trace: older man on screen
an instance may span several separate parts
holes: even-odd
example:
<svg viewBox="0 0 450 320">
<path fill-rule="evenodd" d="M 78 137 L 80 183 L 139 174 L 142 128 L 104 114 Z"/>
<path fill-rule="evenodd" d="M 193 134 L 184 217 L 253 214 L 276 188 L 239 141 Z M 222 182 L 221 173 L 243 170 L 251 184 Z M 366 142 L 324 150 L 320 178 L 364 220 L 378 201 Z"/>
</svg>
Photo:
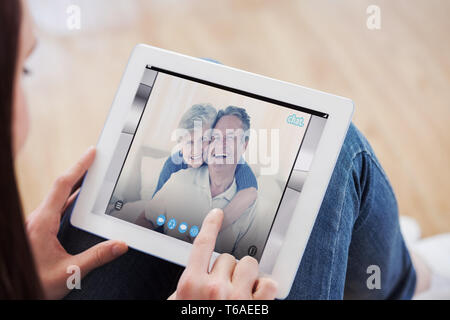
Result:
<svg viewBox="0 0 450 320">
<path fill-rule="evenodd" d="M 207 154 L 207 166 L 182 170 L 174 174 L 148 204 L 145 210 L 145 219 L 155 227 L 163 226 L 165 234 L 187 241 L 192 242 L 196 235 L 205 215 L 213 208 L 225 208 L 237 192 L 235 177 L 236 167 L 247 147 L 249 138 L 248 133 L 250 126 L 250 119 L 244 108 L 229 106 L 224 110 L 220 110 L 217 116 Z M 219 234 L 216 246 L 216 251 L 233 253 L 242 237 L 246 234 L 254 219 L 255 201 L 235 222 L 222 230 Z"/>
</svg>

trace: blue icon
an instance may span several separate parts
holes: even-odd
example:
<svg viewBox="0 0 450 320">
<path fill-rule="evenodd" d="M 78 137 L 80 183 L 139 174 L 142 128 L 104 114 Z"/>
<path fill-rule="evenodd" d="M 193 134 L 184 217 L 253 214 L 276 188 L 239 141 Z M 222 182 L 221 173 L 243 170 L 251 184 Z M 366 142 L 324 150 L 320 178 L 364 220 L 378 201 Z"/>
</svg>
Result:
<svg viewBox="0 0 450 320">
<path fill-rule="evenodd" d="M 156 224 L 159 226 L 161 226 L 165 223 L 166 217 L 163 215 L 159 215 L 156 220 Z"/>
<path fill-rule="evenodd" d="M 198 227 L 194 225 L 194 227 L 193 225 L 190 229 L 190 232 L 189 233 L 191 237 L 195 237 L 197 236 L 199 232 L 199 228 Z"/>
<path fill-rule="evenodd" d="M 178 228 L 178 231 L 181 233 L 185 233 L 188 228 L 188 227 L 187 223 L 184 222 L 180 224 Z"/>
<path fill-rule="evenodd" d="M 168 225 L 167 225 L 170 230 L 171 228 L 171 230 L 175 228 L 177 224 L 176 220 L 173 218 L 169 220 Z"/>
</svg>

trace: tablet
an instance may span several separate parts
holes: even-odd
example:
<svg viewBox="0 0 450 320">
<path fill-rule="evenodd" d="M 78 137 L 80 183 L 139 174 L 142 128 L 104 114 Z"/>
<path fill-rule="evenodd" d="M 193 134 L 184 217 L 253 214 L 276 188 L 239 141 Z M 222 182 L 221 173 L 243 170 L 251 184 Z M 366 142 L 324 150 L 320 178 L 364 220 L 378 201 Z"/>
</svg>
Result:
<svg viewBox="0 0 450 320">
<path fill-rule="evenodd" d="M 213 208 L 222 208 L 225 214 L 224 223 L 218 237 L 212 261 L 221 253 L 229 253 L 239 259 L 249 254 L 259 261 L 260 272 L 271 276 L 278 284 L 278 299 L 288 295 L 352 117 L 353 105 L 351 100 L 207 61 L 145 45 L 139 45 L 134 48 L 97 145 L 97 156 L 85 178 L 71 217 L 73 226 L 105 238 L 123 240 L 131 247 L 180 265 L 186 265 L 194 239 L 200 230 L 204 216 Z"/>
</svg>

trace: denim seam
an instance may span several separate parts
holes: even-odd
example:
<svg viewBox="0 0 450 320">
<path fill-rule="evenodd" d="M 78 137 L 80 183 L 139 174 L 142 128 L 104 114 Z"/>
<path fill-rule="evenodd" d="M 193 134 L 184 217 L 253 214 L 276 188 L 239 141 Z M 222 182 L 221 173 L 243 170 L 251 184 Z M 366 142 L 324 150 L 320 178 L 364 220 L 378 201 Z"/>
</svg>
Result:
<svg viewBox="0 0 450 320">
<path fill-rule="evenodd" d="M 335 242 L 334 240 L 333 248 L 331 265 L 332 271 L 334 266 L 335 260 L 335 256 L 336 244 L 340 235 L 339 229 L 340 231 L 341 227 L 342 219 L 342 214 L 344 203 L 344 201 L 345 195 L 343 195 L 339 210 L 339 219 L 337 231 L 337 237 L 335 237 Z M 359 150 L 354 153 L 350 162 L 350 166 L 348 167 L 346 171 L 347 175 L 345 180 L 345 184 L 347 187 L 349 182 L 350 176 L 350 174 L 354 168 L 354 160 L 360 155 L 364 153 L 368 154 L 370 153 L 365 150 Z M 329 301 L 330 297 L 331 283 L 332 275 L 330 274 L 328 281 L 328 289 L 327 298 Z M 345 295 L 343 291 L 342 296 Z M 372 157 L 370 157 L 372 161 L 373 161 Z M 348 260 L 348 255 L 347 258 Z"/>
<path fill-rule="evenodd" d="M 339 229 L 340 231 L 341 227 L 342 219 L 342 214 L 344 203 L 345 194 L 344 196 L 343 194 L 339 210 L 339 221 L 337 226 L 338 226 L 336 231 L 337 235 L 333 244 L 332 256 L 331 265 L 331 269 L 332 271 L 334 266 L 335 260 L 335 256 L 336 244 L 340 235 Z M 347 176 L 345 180 L 345 184 L 347 187 L 349 179 L 351 170 L 353 166 L 353 161 L 356 156 L 356 155 L 360 153 L 358 151 L 353 157 L 349 167 L 346 171 L 347 172 Z M 330 296 L 331 284 L 332 274 L 330 273 L 328 281 L 328 285 L 327 300 L 330 300 Z M 342 298 L 344 294 L 344 292 L 343 291 L 342 294 Z"/>
</svg>

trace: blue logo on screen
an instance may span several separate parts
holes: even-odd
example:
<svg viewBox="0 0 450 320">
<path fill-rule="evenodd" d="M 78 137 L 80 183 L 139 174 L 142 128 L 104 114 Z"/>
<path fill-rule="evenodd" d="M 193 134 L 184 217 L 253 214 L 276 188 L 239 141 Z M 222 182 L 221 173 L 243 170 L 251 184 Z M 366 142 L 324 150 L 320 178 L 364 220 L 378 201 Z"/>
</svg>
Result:
<svg viewBox="0 0 450 320">
<path fill-rule="evenodd" d="M 177 224 L 176 220 L 173 218 L 169 220 L 168 225 L 167 225 L 170 230 L 171 228 L 171 230 L 175 228 Z"/>
<path fill-rule="evenodd" d="M 161 226 L 165 223 L 166 217 L 163 215 L 159 215 L 156 220 L 156 224 L 159 226 Z"/>
<path fill-rule="evenodd" d="M 194 227 L 193 225 L 190 229 L 190 232 L 189 233 L 191 237 L 196 237 L 198 235 L 199 231 L 198 227 L 194 225 Z"/>
<path fill-rule="evenodd" d="M 296 116 L 296 114 L 292 114 L 288 116 L 286 120 L 287 123 L 293 125 L 300 127 L 303 127 L 304 125 L 304 118 L 303 116 L 301 117 Z"/>
<path fill-rule="evenodd" d="M 184 222 L 180 224 L 178 230 L 181 233 L 185 233 L 187 231 L 188 227 L 187 223 Z"/>
</svg>

